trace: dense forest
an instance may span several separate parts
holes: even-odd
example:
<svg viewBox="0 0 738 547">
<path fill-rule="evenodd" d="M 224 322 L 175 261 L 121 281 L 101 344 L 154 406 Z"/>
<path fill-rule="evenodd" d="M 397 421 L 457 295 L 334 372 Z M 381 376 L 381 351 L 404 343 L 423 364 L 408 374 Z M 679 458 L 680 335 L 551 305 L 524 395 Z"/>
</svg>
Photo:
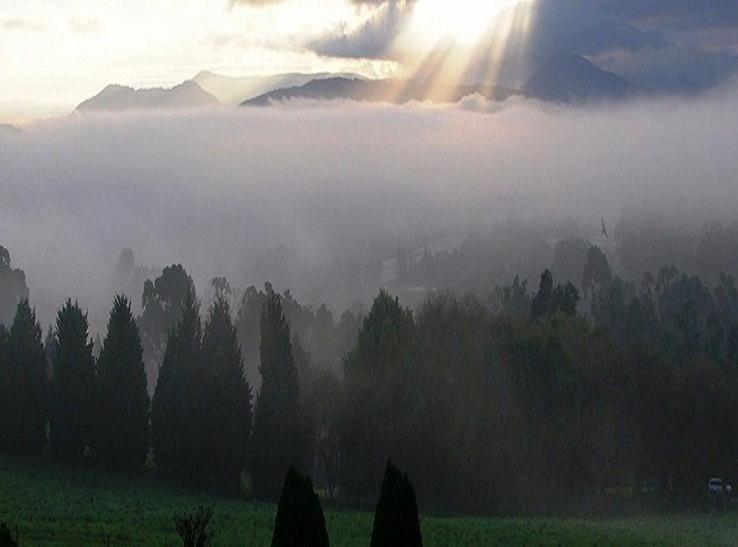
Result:
<svg viewBox="0 0 738 547">
<path fill-rule="evenodd" d="M 607 499 L 628 493 L 668 500 L 689 500 L 703 495 L 708 477 L 738 477 L 738 291 L 731 276 L 689 275 L 668 264 L 634 282 L 614 275 L 605 254 L 595 245 L 557 246 L 559 261 L 532 285 L 517 277 L 483 295 L 433 290 L 413 309 L 382 289 L 366 311 L 354 306 L 336 319 L 325 305 L 315 310 L 267 283 L 262 291 L 252 286 L 236 299 L 226 278 L 213 278 L 209 303 L 203 308 L 191 277 L 182 265 L 167 266 L 156 278 L 144 279 L 139 315 L 126 295 L 115 296 L 103 337 L 93 343 L 86 313 L 75 300 L 66 300 L 45 337 L 30 300 L 22 271 L 12 269 L 7 250 L 0 255 L 0 449 L 8 453 L 52 457 L 65 463 L 126 472 L 149 472 L 202 491 L 276 501 L 290 467 L 310 476 L 324 496 L 359 505 L 374 502 L 389 458 L 411 476 L 421 509 L 487 513 L 561 509 L 582 500 Z M 578 268 L 566 256 L 583 254 Z"/>
</svg>

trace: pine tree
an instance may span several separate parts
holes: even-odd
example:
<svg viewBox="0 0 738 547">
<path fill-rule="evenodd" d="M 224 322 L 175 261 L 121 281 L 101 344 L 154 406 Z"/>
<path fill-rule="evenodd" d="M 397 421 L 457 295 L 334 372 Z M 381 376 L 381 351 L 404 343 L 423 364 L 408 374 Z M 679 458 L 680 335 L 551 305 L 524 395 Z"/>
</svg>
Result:
<svg viewBox="0 0 738 547">
<path fill-rule="evenodd" d="M 152 441 L 157 469 L 161 475 L 192 484 L 202 484 L 205 475 L 203 451 L 205 446 L 203 420 L 204 381 L 202 367 L 202 332 L 199 314 L 199 305 L 192 291 L 184 303 L 180 321 L 170 332 L 152 404 Z"/>
<path fill-rule="evenodd" d="M 300 469 L 304 459 L 298 407 L 299 390 L 297 374 L 290 341 L 290 330 L 283 313 L 280 296 L 267 284 L 267 298 L 262 313 L 260 324 L 261 335 L 259 371 L 262 377 L 262 384 L 258 394 L 254 416 L 253 448 L 250 468 L 253 491 L 258 499 L 273 500 L 278 496 L 282 476 L 292 465 Z"/>
<path fill-rule="evenodd" d="M 237 492 L 240 485 L 240 477 L 245 464 L 252 419 L 251 390 L 245 379 L 243 361 L 235 327 L 232 320 L 228 301 L 224 294 L 219 294 L 210 310 L 203 337 L 203 364 L 205 376 L 204 436 L 206 457 L 209 468 L 209 476 L 217 489 L 224 492 Z"/>
<path fill-rule="evenodd" d="M 86 447 L 90 445 L 93 410 L 94 360 L 92 354 L 92 344 L 89 339 L 87 315 L 82 312 L 77 303 L 68 300 L 57 315 L 56 328 L 52 341 L 52 358 L 53 373 L 51 389 L 50 428 L 50 441 L 52 449 L 58 458 L 67 462 L 79 462 L 83 457 Z"/>
<path fill-rule="evenodd" d="M 46 398 L 47 392 L 46 355 L 42 340 L 42 332 L 34 311 L 27 300 L 22 300 L 17 307 L 16 314 L 8 336 L 0 333 L 0 346 L 7 344 L 7 357 L 0 359 L 5 361 L 2 382 L 3 414 L 0 441 L 6 449 L 20 453 L 37 453 L 43 450 L 46 442 Z"/>
<path fill-rule="evenodd" d="M 314 492 L 312 483 L 309 478 L 301 476 L 294 468 L 290 468 L 286 477 L 278 505 L 272 542 L 272 547 L 328 547 L 329 543 L 324 516 L 319 498 Z"/>
<path fill-rule="evenodd" d="M 392 463 L 388 461 L 383 482 L 379 501 L 375 513 L 371 542 L 371 547 L 393 547 L 402 545 L 404 547 L 422 547 L 422 538 L 420 530 L 416 499 L 414 489 L 406 474 L 401 473 Z"/>
<path fill-rule="evenodd" d="M 148 432 L 149 402 L 140 336 L 131 311 L 130 301 L 124 296 L 117 295 L 108 321 L 107 330 L 98 364 L 98 373 L 94 446 L 100 462 L 108 469 L 134 471 L 143 468 L 148 452 Z"/>
</svg>

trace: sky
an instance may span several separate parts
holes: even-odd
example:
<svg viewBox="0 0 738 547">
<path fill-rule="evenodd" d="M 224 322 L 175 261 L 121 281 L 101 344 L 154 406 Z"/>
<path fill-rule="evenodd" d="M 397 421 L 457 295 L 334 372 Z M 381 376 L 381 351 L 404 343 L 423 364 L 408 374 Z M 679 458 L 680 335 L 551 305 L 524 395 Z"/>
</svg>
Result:
<svg viewBox="0 0 738 547">
<path fill-rule="evenodd" d="M 137 87 L 174 86 L 204 69 L 231 76 L 300 72 L 353 72 L 372 77 L 413 75 L 449 39 L 456 44 L 445 69 L 452 77 L 507 78 L 512 82 L 523 63 L 521 56 L 534 59 L 560 52 L 584 54 L 603 67 L 654 89 L 698 91 L 718 84 L 731 74 L 738 64 L 738 3 L 733 0 L 503 0 L 289 0 L 94 0 L 0 0 L 0 122 L 17 123 L 40 117 L 65 114 L 112 82 Z"/>
</svg>

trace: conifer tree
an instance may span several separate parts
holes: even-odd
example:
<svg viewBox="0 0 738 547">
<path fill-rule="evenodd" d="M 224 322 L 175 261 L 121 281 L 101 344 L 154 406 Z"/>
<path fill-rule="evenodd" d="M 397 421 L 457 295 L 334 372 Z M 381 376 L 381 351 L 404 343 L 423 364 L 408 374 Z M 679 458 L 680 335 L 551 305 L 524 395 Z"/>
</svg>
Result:
<svg viewBox="0 0 738 547">
<path fill-rule="evenodd" d="M 204 331 L 202 356 L 205 377 L 204 410 L 203 408 L 205 451 L 210 477 L 217 489 L 224 492 L 237 492 L 240 485 L 240 476 L 245 464 L 252 419 L 251 390 L 245 379 L 243 361 L 235 327 L 231 317 L 229 303 L 224 294 L 218 294 L 214 303 L 211 307 Z"/>
<path fill-rule="evenodd" d="M 79 306 L 69 299 L 58 313 L 55 330 L 51 343 L 54 349 L 51 351 L 53 372 L 51 388 L 50 427 L 50 441 L 52 449 L 57 457 L 63 461 L 75 463 L 81 460 L 87 447 L 90 443 L 93 411 L 94 359 L 92 355 L 92 344 L 89 339 L 87 315 L 83 313 Z"/>
<path fill-rule="evenodd" d="M 324 516 L 319 498 L 314 492 L 312 483 L 309 478 L 301 476 L 294 468 L 289 468 L 279 500 L 272 542 L 272 547 L 328 547 L 329 543 Z"/>
<path fill-rule="evenodd" d="M 280 296 L 267 284 L 267 298 L 262 313 L 260 323 L 261 338 L 259 371 L 262 377 L 262 384 L 257 397 L 254 418 L 253 448 L 250 468 L 253 491 L 258 499 L 274 500 L 278 496 L 282 476 L 292 466 L 299 468 L 303 465 L 304 455 L 298 408 L 299 391 L 297 374 L 290 341 L 290 330 L 283 313 Z"/>
<path fill-rule="evenodd" d="M 7 338 L 7 357 L 0 359 L 5 361 L 2 382 L 3 414 L 0 441 L 6 449 L 19 453 L 37 453 L 43 450 L 46 442 L 46 401 L 47 391 L 46 356 L 42 339 L 42 330 L 28 301 L 24 299 L 18 304 L 15 317 L 8 336 L 0 334 L 0 339 Z M 0 340 L 0 346 L 5 344 Z"/>
<path fill-rule="evenodd" d="M 182 308 L 180 321 L 170 332 L 152 404 L 152 441 L 158 473 L 191 484 L 202 484 L 205 475 L 203 451 L 205 446 L 204 431 L 203 405 L 204 381 L 202 367 L 202 332 L 199 314 L 199 305 L 192 290 Z"/>
<path fill-rule="evenodd" d="M 124 296 L 117 295 L 108 322 L 106 334 L 98 363 L 98 373 L 94 446 L 100 462 L 109 469 L 131 471 L 142 469 L 147 458 L 149 435 L 149 404 L 140 335 L 131 311 L 130 301 Z"/>
<path fill-rule="evenodd" d="M 406 474 L 402 473 L 389 461 L 385 473 L 379 501 L 376 509 L 370 547 L 393 547 L 397 546 L 410 547 L 422 547 L 422 538 L 420 530 L 416 499 L 414 489 Z"/>
</svg>

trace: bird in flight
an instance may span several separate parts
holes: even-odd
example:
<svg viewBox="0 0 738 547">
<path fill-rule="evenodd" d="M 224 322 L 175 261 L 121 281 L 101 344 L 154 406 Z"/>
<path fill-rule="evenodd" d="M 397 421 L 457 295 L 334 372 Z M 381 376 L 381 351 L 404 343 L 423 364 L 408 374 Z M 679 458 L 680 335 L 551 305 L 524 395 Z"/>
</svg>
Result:
<svg viewBox="0 0 738 547">
<path fill-rule="evenodd" d="M 608 239 L 609 239 L 609 235 L 607 230 L 605 224 L 604 218 L 602 218 L 602 234 Z"/>
</svg>

